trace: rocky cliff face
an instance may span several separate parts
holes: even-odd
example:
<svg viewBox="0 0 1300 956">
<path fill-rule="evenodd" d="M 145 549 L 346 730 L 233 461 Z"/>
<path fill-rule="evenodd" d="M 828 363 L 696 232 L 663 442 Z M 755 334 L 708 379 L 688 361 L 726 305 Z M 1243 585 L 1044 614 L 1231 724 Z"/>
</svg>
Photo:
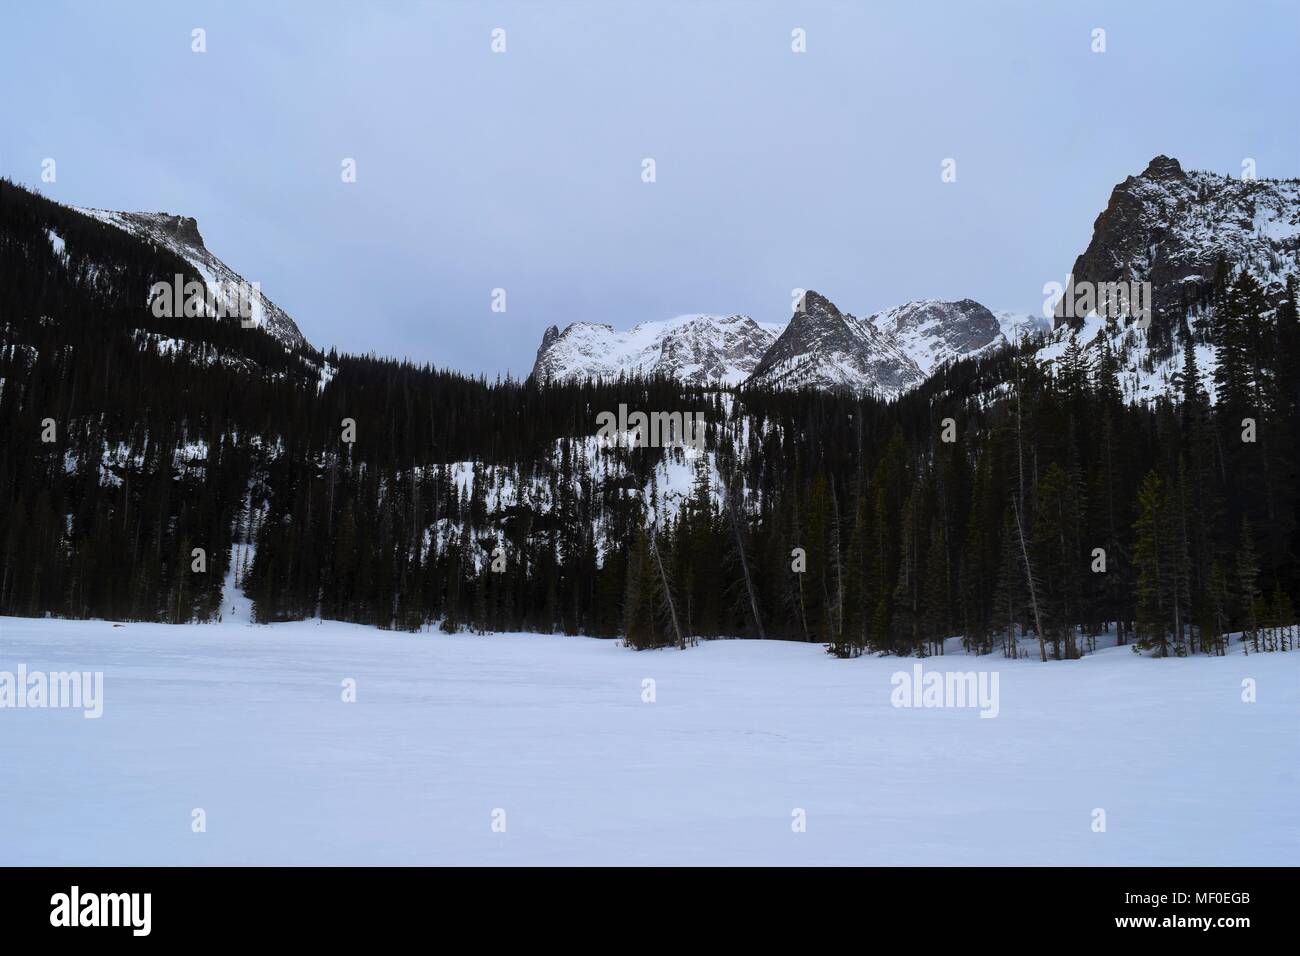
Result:
<svg viewBox="0 0 1300 956">
<path fill-rule="evenodd" d="M 760 387 L 779 388 L 846 388 L 892 398 L 917 385 L 924 379 L 924 373 L 887 333 L 880 331 L 870 322 L 842 312 L 821 294 L 810 290 L 805 294 L 802 311 L 796 311 L 788 326 L 759 362 L 747 384 Z"/>
<path fill-rule="evenodd" d="M 1130 176 L 1115 187 L 1105 210 L 1096 219 L 1090 244 L 1075 262 L 1071 273 L 1075 283 L 1150 282 L 1152 311 L 1157 320 L 1179 317 L 1212 284 L 1221 259 L 1231 270 L 1246 269 L 1260 280 L 1272 301 L 1282 298 L 1287 276 L 1300 271 L 1300 180 L 1241 179 L 1214 173 L 1184 170 L 1177 160 L 1163 155 L 1155 157 L 1139 176 Z M 1086 315 L 1066 316 L 1064 303 L 1057 308 L 1055 325 L 1081 326 Z"/>
<path fill-rule="evenodd" d="M 1191 345 L 1210 401 L 1217 399 L 1213 377 L 1218 360 L 1207 330 L 1214 322 L 1210 292 L 1221 269 L 1227 281 L 1243 270 L 1257 278 L 1274 307 L 1284 298 L 1287 280 L 1300 272 L 1300 180 L 1241 179 L 1214 173 L 1184 170 L 1177 159 L 1156 156 L 1139 176 L 1130 176 L 1115 187 L 1105 210 L 1097 217 L 1089 247 L 1076 259 L 1072 273 L 1076 289 L 1083 283 L 1150 282 L 1151 323 L 1146 327 L 1124 318 L 1115 319 L 1076 308 L 1067 316 L 1065 300 L 1057 307 L 1053 333 L 1036 354 L 1040 364 L 1059 363 L 1072 343 L 1082 348 L 1084 360 L 1095 365 L 1105 351 L 1114 356 L 1121 392 L 1127 401 L 1150 402 L 1177 391 L 1186 345 Z"/>
<path fill-rule="evenodd" d="M 1056 362 L 1073 337 L 1095 352 L 1104 340 L 1117 357 L 1126 394 L 1136 400 L 1149 400 L 1168 391 L 1182 356 L 1183 318 L 1204 308 L 1217 273 L 1247 270 L 1259 280 L 1271 302 L 1281 301 L 1288 279 L 1300 273 L 1300 180 L 1244 180 L 1219 174 L 1184 170 L 1176 159 L 1157 155 L 1140 175 L 1129 177 L 1115 187 L 1105 210 L 1098 216 L 1089 245 L 1073 264 L 1073 290 L 1113 283 L 1150 283 L 1150 305 L 1153 320 L 1149 330 L 1124 321 L 1107 323 L 1058 305 L 1055 329 L 1038 354 L 1043 362 Z M 647 323 L 627 333 L 616 333 L 610 326 L 580 323 L 546 332 L 534 372 L 544 377 L 606 376 L 634 370 L 663 372 L 692 381 L 718 381 L 773 388 L 847 388 L 891 398 L 913 389 L 945 362 L 990 353 L 1009 343 L 1047 334 L 1050 324 L 1041 316 L 991 311 L 974 300 L 915 300 L 862 319 L 841 311 L 824 296 L 812 290 L 787 326 L 762 325 L 744 317 L 685 317 L 665 323 Z M 1204 371 L 1213 366 L 1212 350 L 1201 332 L 1195 343 Z"/>
<path fill-rule="evenodd" d="M 137 236 L 164 246 L 190 263 L 210 287 L 232 287 L 249 283 L 206 248 L 195 219 L 166 213 L 120 212 L 97 209 L 83 208 L 78 211 Z M 308 343 L 293 319 L 259 290 L 252 298 L 252 320 L 288 348 L 293 349 Z"/>
</svg>

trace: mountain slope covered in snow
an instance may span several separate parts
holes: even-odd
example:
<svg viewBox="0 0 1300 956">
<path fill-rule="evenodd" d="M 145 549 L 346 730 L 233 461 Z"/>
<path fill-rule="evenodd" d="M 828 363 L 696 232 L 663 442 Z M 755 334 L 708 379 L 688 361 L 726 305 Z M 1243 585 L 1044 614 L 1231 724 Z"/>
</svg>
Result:
<svg viewBox="0 0 1300 956">
<path fill-rule="evenodd" d="M 1300 180 L 1241 179 L 1203 171 L 1184 171 L 1176 159 L 1157 155 L 1140 175 L 1129 177 L 1115 187 L 1105 210 L 1098 216 L 1090 243 L 1075 263 L 1062 300 L 1056 305 L 1055 329 L 1036 357 L 1049 367 L 1061 359 L 1072 341 L 1081 347 L 1084 361 L 1094 369 L 1104 351 L 1113 355 L 1124 400 L 1151 402 L 1177 389 L 1189 345 L 1209 401 L 1216 401 L 1214 332 L 1224 305 L 1224 290 L 1243 273 L 1258 281 L 1265 307 L 1273 318 L 1289 283 L 1300 273 Z M 1149 283 L 1149 322 L 1138 321 L 1132 315 L 1107 316 L 1096 291 L 1105 283 Z M 1078 307 L 1086 291 L 1093 290 L 1094 308 Z"/>
<path fill-rule="evenodd" d="M 927 376 L 945 362 L 985 354 L 1025 337 L 1044 332 L 1048 326 L 1047 320 L 1016 312 L 994 312 L 974 300 L 966 299 L 950 302 L 933 299 L 913 301 L 875 314 L 868 320 L 879 332 L 890 340 Z"/>
<path fill-rule="evenodd" d="M 206 248 L 195 219 L 166 213 L 122 212 L 90 208 L 71 207 L 77 211 L 143 239 L 161 245 L 181 257 L 196 270 L 210 289 L 241 287 L 250 287 L 251 320 L 290 350 L 307 345 L 306 339 L 292 318 L 258 289 L 251 291 L 251 283 Z"/>
<path fill-rule="evenodd" d="M 1016 312 L 993 312 L 971 299 L 957 301 L 917 300 L 863 319 L 844 313 L 818 292 L 807 292 L 802 308 L 788 324 L 760 323 L 746 316 L 689 315 L 665 321 L 643 323 L 624 333 L 606 324 L 574 322 L 561 332 L 556 325 L 546 329 L 532 373 L 542 381 L 615 378 L 620 374 L 664 374 L 689 384 L 747 385 L 780 389 L 813 388 L 846 388 L 891 399 L 915 387 L 943 362 L 989 353 L 1008 343 L 1047 329 L 1046 321 Z"/>
<path fill-rule="evenodd" d="M 1284 295 L 1287 277 L 1300 271 L 1300 179 L 1244 179 L 1203 171 L 1185 172 L 1177 160 L 1163 155 L 1154 157 L 1143 172 L 1116 185 L 1107 206 L 1097 218 L 1090 244 L 1075 262 L 1071 275 L 1075 284 L 1123 281 L 1149 282 L 1156 325 L 1179 318 L 1206 295 L 1221 266 L 1232 271 L 1246 270 L 1260 281 L 1268 298 L 1275 303 Z M 1064 316 L 1058 306 L 1056 324 L 1081 324 L 1086 315 Z"/>
<path fill-rule="evenodd" d="M 561 332 L 555 325 L 546 331 L 532 373 L 541 381 L 554 381 L 577 378 L 612 379 L 622 374 L 667 375 L 690 384 L 739 384 L 754 370 L 763 354 L 781 332 L 781 326 L 757 321 L 744 315 L 721 316 L 698 314 L 639 324 L 626 332 L 618 332 L 608 324 L 573 322 Z"/>
<path fill-rule="evenodd" d="M 843 312 L 819 292 L 808 290 L 789 325 L 764 356 L 747 383 L 751 386 L 781 389 L 814 388 L 846 388 L 892 398 L 920 383 L 925 378 L 922 370 L 892 339 L 869 322 Z"/>
</svg>

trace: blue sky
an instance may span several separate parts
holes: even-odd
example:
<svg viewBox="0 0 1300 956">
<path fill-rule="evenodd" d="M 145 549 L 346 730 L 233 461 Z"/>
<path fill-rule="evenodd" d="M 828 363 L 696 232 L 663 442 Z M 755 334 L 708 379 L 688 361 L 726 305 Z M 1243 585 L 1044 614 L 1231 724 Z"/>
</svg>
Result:
<svg viewBox="0 0 1300 956">
<path fill-rule="evenodd" d="M 315 345 L 401 356 L 483 374 L 528 373 L 544 327 L 584 319 L 621 327 L 689 312 L 743 312 L 768 322 L 788 319 L 792 287 L 815 288 L 858 315 L 920 297 L 974 298 L 993 308 L 1039 309 L 1044 282 L 1063 281 L 1114 185 L 1163 152 L 1189 166 L 1240 175 L 1242 158 L 1254 158 L 1260 176 L 1300 176 L 1300 4 L 1279 2 L 725 3 L 243 3 L 41 2 L 7 6 L 0 38 L 0 173 L 70 204 L 194 215 L 209 247 L 288 310 Z M 57 159 L 57 182 L 40 183 L 42 159 Z M 356 158 L 357 182 L 342 183 L 340 162 Z M 490 311 L 492 289 L 506 289 L 507 312 Z M 191 30 L 206 30 L 207 53 L 191 52 Z M 807 53 L 791 52 L 792 29 L 806 30 Z M 956 159 L 957 182 L 941 182 L 941 162 Z M 506 30 L 506 53 L 492 53 L 491 30 Z M 655 159 L 657 182 L 642 183 L 642 159 Z M 1091 51 L 1095 27 L 1106 29 L 1106 53 Z"/>
</svg>

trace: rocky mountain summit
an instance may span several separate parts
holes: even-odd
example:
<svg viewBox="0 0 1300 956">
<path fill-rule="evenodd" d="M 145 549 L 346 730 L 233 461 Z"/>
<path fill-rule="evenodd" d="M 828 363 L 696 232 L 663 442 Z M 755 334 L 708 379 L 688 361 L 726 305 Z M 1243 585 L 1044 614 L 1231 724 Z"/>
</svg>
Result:
<svg viewBox="0 0 1300 956">
<path fill-rule="evenodd" d="M 873 323 L 842 312 L 824 296 L 810 289 L 789 324 L 759 363 L 747 385 L 785 389 L 809 387 L 820 388 L 848 388 L 858 391 L 868 391 L 887 398 L 894 397 L 924 381 L 925 373 L 897 344 L 889 333 L 880 331 Z"/>
<path fill-rule="evenodd" d="M 191 264 L 210 288 L 230 288 L 247 286 L 251 283 L 207 249 L 195 219 L 163 212 L 122 212 L 78 207 L 77 211 L 143 239 L 165 247 Z M 308 343 L 292 318 L 259 290 L 251 295 L 251 316 L 259 326 L 289 349 L 295 349 Z"/>
<path fill-rule="evenodd" d="M 1232 271 L 1246 270 L 1259 280 L 1270 300 L 1276 303 L 1284 294 L 1287 277 L 1300 271 L 1300 180 L 1238 178 L 1210 172 L 1184 170 L 1178 160 L 1159 154 L 1138 176 L 1130 176 L 1114 187 L 1107 206 L 1096 219 L 1091 240 L 1070 271 L 1074 283 L 1150 282 L 1152 312 L 1158 321 L 1181 318 L 1210 289 L 1221 266 Z M 1054 325 L 1081 326 L 1087 314 L 1067 315 L 1064 301 L 1057 309 Z"/>
</svg>

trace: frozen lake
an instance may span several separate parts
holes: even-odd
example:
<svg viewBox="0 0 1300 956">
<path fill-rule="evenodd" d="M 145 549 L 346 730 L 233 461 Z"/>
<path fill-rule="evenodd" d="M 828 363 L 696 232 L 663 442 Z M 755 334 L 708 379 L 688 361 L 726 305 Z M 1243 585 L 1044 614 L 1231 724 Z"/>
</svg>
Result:
<svg viewBox="0 0 1300 956">
<path fill-rule="evenodd" d="M 998 716 L 986 720 L 973 708 L 899 708 L 891 705 L 891 675 L 917 662 L 898 658 L 831 659 L 820 646 L 756 641 L 711 642 L 686 651 L 633 652 L 605 640 L 528 635 L 394 634 L 338 623 L 181 626 L 0 618 L 0 672 L 103 671 L 103 715 L 89 720 L 77 709 L 0 709 L 1 864 L 1296 864 L 1300 859 L 1295 799 L 1300 790 L 1300 653 L 1150 661 L 1115 647 L 1073 663 L 950 655 L 924 660 L 925 670 L 998 671 Z M 1255 681 L 1257 703 L 1242 702 L 1242 680 Z M 344 680 L 355 680 L 356 702 L 343 702 Z M 206 833 L 191 830 L 196 808 L 205 815 Z M 1105 811 L 1105 832 L 1094 832 L 1095 809 Z M 654 680 L 654 703 L 643 701 L 646 678 Z"/>
</svg>

